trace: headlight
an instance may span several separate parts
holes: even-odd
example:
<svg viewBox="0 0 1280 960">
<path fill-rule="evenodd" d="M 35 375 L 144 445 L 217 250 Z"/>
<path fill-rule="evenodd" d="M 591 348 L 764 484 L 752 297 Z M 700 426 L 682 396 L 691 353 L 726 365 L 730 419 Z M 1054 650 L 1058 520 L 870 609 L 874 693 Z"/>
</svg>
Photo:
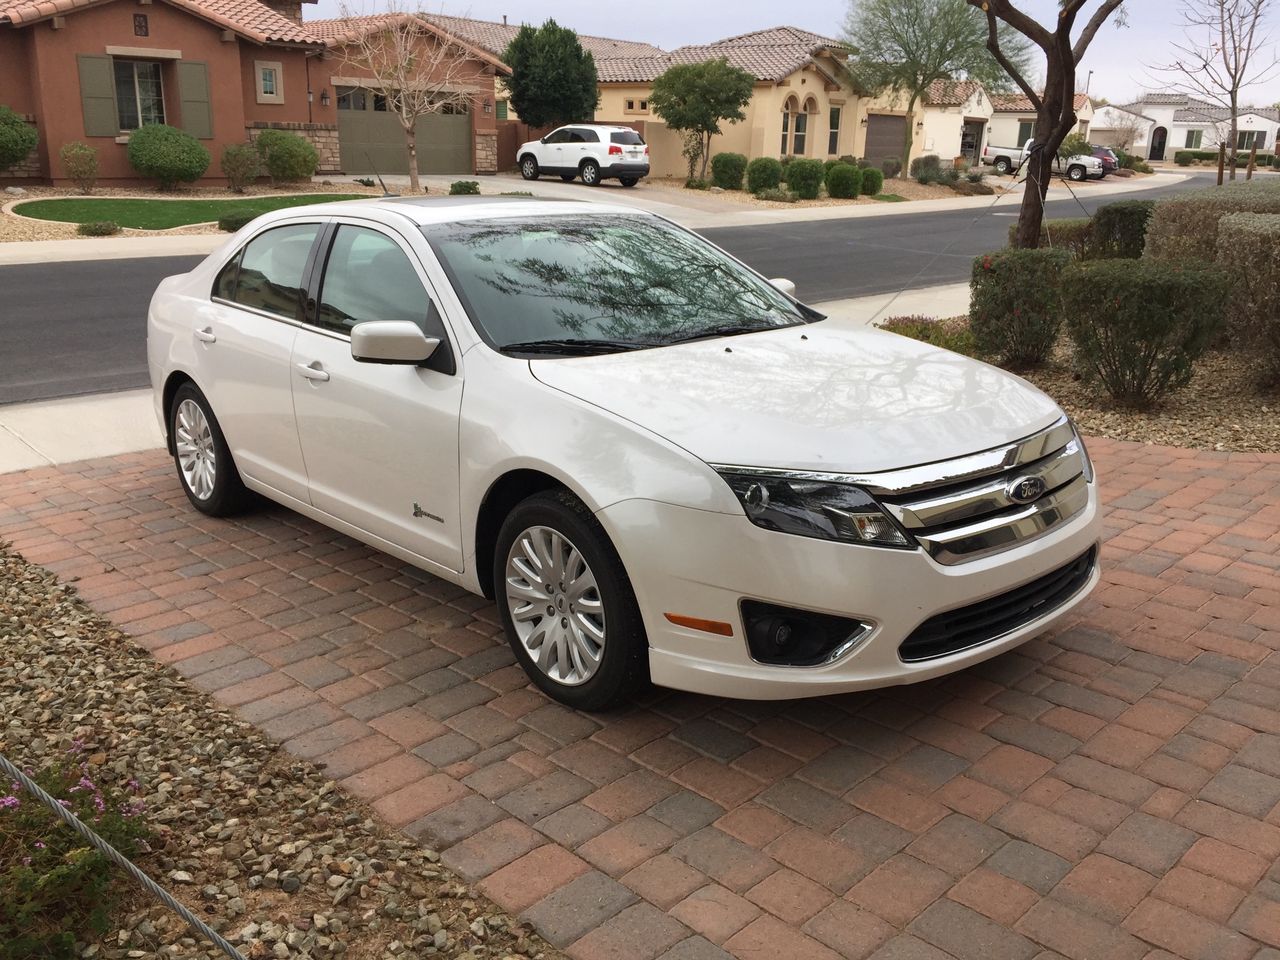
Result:
<svg viewBox="0 0 1280 960">
<path fill-rule="evenodd" d="M 767 475 L 722 471 L 721 475 L 738 498 L 751 522 L 763 528 L 806 537 L 852 543 L 911 549 L 915 545 L 869 494 L 858 487 L 846 484 L 777 475 Z"/>
<path fill-rule="evenodd" d="M 1094 468 L 1082 435 L 1074 420 L 1068 418 L 1076 440 L 1079 445 L 1083 460 L 1083 472 L 1087 482 L 1094 483 L 1095 473 Z"/>
</svg>

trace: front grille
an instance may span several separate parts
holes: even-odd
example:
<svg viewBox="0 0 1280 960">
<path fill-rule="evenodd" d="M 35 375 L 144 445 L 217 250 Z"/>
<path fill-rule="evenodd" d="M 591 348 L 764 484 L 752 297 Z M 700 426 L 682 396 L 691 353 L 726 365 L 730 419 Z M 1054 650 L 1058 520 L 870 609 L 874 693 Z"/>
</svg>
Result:
<svg viewBox="0 0 1280 960">
<path fill-rule="evenodd" d="M 1096 560 L 1096 548 L 1092 548 L 1072 562 L 1040 578 L 1001 595 L 931 617 L 914 630 L 899 647 L 899 658 L 906 662 L 919 662 L 953 654 L 994 641 L 1055 610 L 1073 597 L 1087 584 Z"/>
<path fill-rule="evenodd" d="M 1077 515 L 1088 505 L 1088 465 L 1083 446 L 1066 420 L 1009 447 L 961 459 L 881 476 L 881 484 L 869 487 L 889 512 L 939 563 L 950 565 L 967 562 L 1025 543 Z"/>
</svg>

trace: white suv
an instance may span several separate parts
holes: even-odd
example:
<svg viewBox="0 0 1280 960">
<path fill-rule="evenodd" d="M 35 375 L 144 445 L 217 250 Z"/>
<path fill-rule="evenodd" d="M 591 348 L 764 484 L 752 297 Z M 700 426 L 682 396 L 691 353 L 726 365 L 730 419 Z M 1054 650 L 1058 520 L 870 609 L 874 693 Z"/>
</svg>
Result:
<svg viewBox="0 0 1280 960">
<path fill-rule="evenodd" d="M 541 139 L 523 144 L 517 154 L 522 175 L 526 180 L 536 180 L 541 173 L 558 174 L 566 183 L 579 176 L 585 185 L 595 186 L 605 179 L 618 179 L 624 187 L 631 187 L 650 172 L 649 150 L 642 137 L 631 127 L 580 124 L 560 127 Z"/>
</svg>

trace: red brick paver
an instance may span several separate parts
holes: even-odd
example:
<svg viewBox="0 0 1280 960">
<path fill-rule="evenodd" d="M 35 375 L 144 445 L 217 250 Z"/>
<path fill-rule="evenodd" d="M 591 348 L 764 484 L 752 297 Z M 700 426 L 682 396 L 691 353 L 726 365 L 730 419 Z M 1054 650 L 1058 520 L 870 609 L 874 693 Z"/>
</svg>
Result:
<svg viewBox="0 0 1280 960">
<path fill-rule="evenodd" d="M 0 537 L 77 585 L 84 598 L 162 660 L 369 801 L 390 821 L 429 841 L 503 906 L 521 912 L 574 957 L 713 958 L 1146 958 L 1277 960 L 1280 947 L 1280 457 L 1191 451 L 1091 440 L 1108 501 L 1103 586 L 1073 622 L 1002 657 L 950 678 L 906 688 L 788 703 L 737 702 L 656 690 L 625 711 L 593 718 L 550 703 L 527 684 L 501 639 L 493 606 L 277 507 L 233 521 L 206 520 L 189 509 L 162 454 L 149 453 L 0 476 Z"/>
</svg>

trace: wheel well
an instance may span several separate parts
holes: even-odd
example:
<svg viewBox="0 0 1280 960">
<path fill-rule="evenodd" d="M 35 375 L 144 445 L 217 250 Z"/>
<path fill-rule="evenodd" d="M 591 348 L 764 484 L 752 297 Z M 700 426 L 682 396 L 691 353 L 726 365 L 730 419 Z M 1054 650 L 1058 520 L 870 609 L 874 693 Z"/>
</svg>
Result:
<svg viewBox="0 0 1280 960">
<path fill-rule="evenodd" d="M 521 469 L 504 474 L 490 487 L 481 504 L 476 523 L 476 573 L 484 594 L 488 599 L 493 599 L 495 594 L 492 574 L 493 558 L 498 533 L 507 516 L 518 503 L 536 493 L 556 489 L 567 489 L 563 483 L 544 473 L 529 469 Z"/>
<path fill-rule="evenodd" d="M 518 162 L 523 165 L 524 160 L 530 158 L 534 159 L 535 163 L 537 162 L 536 157 L 530 152 L 526 151 L 526 152 L 520 155 Z"/>
<path fill-rule="evenodd" d="M 592 163 L 599 167 L 599 162 L 592 157 L 588 157 L 579 162 L 579 169 L 585 167 L 588 163 Z"/>
<path fill-rule="evenodd" d="M 163 389 L 162 398 L 164 417 L 166 446 L 171 454 L 173 453 L 172 445 L 173 441 L 169 427 L 169 412 L 172 406 L 173 399 L 178 389 L 185 383 L 194 383 L 191 377 L 181 371 L 171 373 L 166 381 Z"/>
</svg>

